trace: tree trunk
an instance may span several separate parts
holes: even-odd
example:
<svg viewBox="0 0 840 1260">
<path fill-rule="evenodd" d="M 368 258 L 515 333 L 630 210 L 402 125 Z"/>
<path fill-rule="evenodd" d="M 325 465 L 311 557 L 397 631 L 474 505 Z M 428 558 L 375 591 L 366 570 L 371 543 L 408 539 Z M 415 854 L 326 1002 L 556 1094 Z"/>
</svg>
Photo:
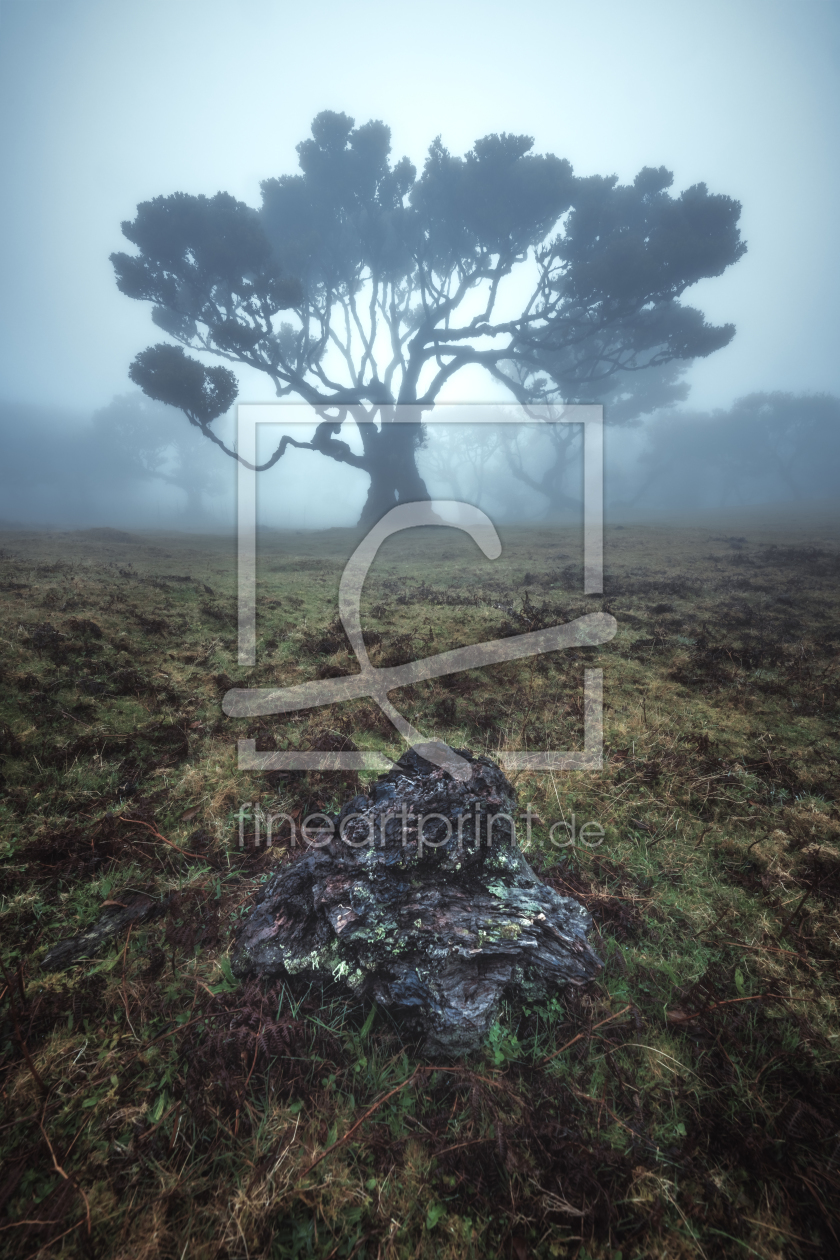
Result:
<svg viewBox="0 0 840 1260">
<path fill-rule="evenodd" d="M 180 483 L 181 487 L 185 491 L 187 498 L 184 515 L 191 520 L 199 521 L 206 515 L 204 507 L 201 488 L 191 481 L 184 481 Z"/>
<path fill-rule="evenodd" d="M 428 501 L 431 497 L 417 467 L 416 455 L 421 439 L 420 425 L 385 422 L 378 434 L 370 436 L 366 444 L 366 468 L 371 478 L 368 494 L 358 524 L 369 528 L 398 503 Z"/>
</svg>

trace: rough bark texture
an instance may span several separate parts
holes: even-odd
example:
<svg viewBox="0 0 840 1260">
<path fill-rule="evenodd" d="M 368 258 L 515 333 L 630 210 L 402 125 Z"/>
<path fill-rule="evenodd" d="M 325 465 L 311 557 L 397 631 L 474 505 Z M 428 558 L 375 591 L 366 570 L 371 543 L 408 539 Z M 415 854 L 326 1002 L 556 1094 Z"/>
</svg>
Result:
<svg viewBox="0 0 840 1260">
<path fill-rule="evenodd" d="M 410 1035 L 422 1035 L 426 1053 L 457 1055 L 477 1049 L 495 1020 L 506 993 L 534 1002 L 565 985 L 586 983 L 602 966 L 586 939 L 592 921 L 583 906 L 541 884 L 517 846 L 509 818 L 521 829 L 515 792 L 495 763 L 458 749 L 473 765 L 472 779 L 461 784 L 410 750 L 366 795 L 351 800 L 339 814 L 340 835 L 325 831 L 315 837 L 319 845 L 280 871 L 265 888 L 235 947 L 233 969 L 239 975 L 289 976 L 344 985 L 355 997 L 374 1001 L 397 1015 Z"/>
<path fill-rule="evenodd" d="M 370 527 L 398 503 L 429 501 L 430 494 L 417 466 L 417 452 L 422 442 L 419 420 L 417 424 L 399 423 L 382 423 L 378 435 L 369 435 L 365 446 L 364 467 L 371 477 L 371 482 L 358 524 Z"/>
</svg>

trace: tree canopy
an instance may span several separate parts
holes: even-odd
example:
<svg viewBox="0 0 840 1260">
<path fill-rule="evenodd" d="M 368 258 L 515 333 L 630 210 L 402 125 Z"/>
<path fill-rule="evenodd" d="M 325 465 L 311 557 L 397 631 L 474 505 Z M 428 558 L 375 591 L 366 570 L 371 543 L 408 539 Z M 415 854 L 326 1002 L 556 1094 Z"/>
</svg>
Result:
<svg viewBox="0 0 840 1260">
<path fill-rule="evenodd" d="M 233 456 L 210 427 L 238 395 L 235 373 L 222 365 L 208 366 L 184 353 L 184 348 L 264 372 L 278 396 L 316 404 L 324 420 L 310 443 L 284 438 L 263 468 L 277 462 L 289 445 L 304 446 L 368 472 L 372 482 L 362 521 L 373 521 L 396 502 L 428 497 L 414 460 L 421 427 L 388 423 L 394 405 L 415 406 L 419 419 L 459 371 L 482 368 L 520 402 L 597 401 L 627 390 L 635 375 L 710 354 L 732 340 L 733 325 L 712 326 L 681 298 L 700 279 L 719 275 L 746 251 L 738 231 L 739 203 L 698 184 L 673 197 L 670 171 L 645 167 L 628 186 L 614 176 L 577 178 L 567 160 L 534 153 L 530 136 L 486 135 L 463 157 L 454 156 L 435 138 L 420 176 L 407 157 L 392 164 L 389 127 L 375 120 L 356 128 L 352 117 L 328 111 L 315 117 L 311 137 L 297 146 L 300 173 L 264 181 L 259 211 L 221 192 L 212 197 L 176 193 L 139 204 L 136 218 L 121 227 L 138 252 L 112 254 L 119 289 L 130 297 L 153 303 L 152 320 L 177 344 L 159 343 L 136 357 L 129 374 L 151 397 L 170 403 Z M 336 436 L 349 418 L 359 426 L 361 455 Z"/>
</svg>

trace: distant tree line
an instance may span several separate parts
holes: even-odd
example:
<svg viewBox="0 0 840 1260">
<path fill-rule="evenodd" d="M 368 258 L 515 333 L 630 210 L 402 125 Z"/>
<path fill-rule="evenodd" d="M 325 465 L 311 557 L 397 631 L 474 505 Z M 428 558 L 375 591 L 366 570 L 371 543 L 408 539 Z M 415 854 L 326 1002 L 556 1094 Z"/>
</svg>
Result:
<svg viewBox="0 0 840 1260">
<path fill-rule="evenodd" d="M 819 500 L 837 497 L 840 492 L 840 399 L 826 393 L 797 395 L 781 392 L 757 392 L 738 399 L 728 410 L 719 409 L 709 413 L 667 411 L 656 418 L 647 432 L 647 445 L 639 460 L 644 476 L 631 502 L 639 506 L 648 500 L 666 507 L 732 505 L 767 502 Z"/>
<path fill-rule="evenodd" d="M 118 397 L 90 418 L 0 401 L 0 440 L 5 457 L 0 466 L 0 524 L 97 524 L 229 529 L 233 524 L 233 483 L 231 464 L 195 430 L 179 424 L 171 409 L 136 392 Z M 657 410 L 647 424 L 635 417 L 638 442 L 618 455 L 607 441 L 606 499 L 613 512 L 644 516 L 647 511 L 676 513 L 752 504 L 799 503 L 836 500 L 840 486 L 840 399 L 827 394 L 790 394 L 776 391 L 750 394 L 726 408 L 705 413 L 668 407 Z M 526 427 L 482 425 L 427 426 L 427 443 L 417 452 L 420 472 L 435 495 L 479 504 L 498 520 L 576 519 L 581 508 L 582 478 L 578 426 L 533 424 Z M 318 526 L 315 508 L 307 523 Z"/>
<path fill-rule="evenodd" d="M 633 451 L 626 442 L 619 458 L 607 441 L 605 499 L 615 509 L 641 515 L 647 510 L 679 512 L 750 504 L 831 500 L 840 494 L 840 399 L 827 394 L 793 394 L 776 391 L 750 394 L 727 408 L 706 413 L 667 407 L 658 410 L 645 426 L 633 412 L 620 418 L 628 428 L 635 422 L 639 439 Z M 455 497 L 484 505 L 511 519 L 554 519 L 574 516 L 580 511 L 582 488 L 579 425 L 534 424 L 529 426 L 484 426 L 433 429 L 420 461 L 426 477 Z M 605 422 L 613 421 L 610 402 L 605 403 Z"/>
<path fill-rule="evenodd" d="M 133 524 L 201 527 L 212 519 L 213 498 L 231 487 L 228 463 L 194 431 L 176 422 L 172 409 L 147 398 L 138 390 L 118 397 L 91 417 L 18 403 L 0 402 L 0 436 L 4 457 L 0 465 L 0 522 L 15 524 Z"/>
</svg>

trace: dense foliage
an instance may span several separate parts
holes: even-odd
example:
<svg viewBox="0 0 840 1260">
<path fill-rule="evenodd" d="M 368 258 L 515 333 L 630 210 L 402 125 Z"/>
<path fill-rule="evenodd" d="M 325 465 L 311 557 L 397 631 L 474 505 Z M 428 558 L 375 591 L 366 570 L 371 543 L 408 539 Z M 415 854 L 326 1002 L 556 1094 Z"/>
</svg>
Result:
<svg viewBox="0 0 840 1260">
<path fill-rule="evenodd" d="M 532 138 L 506 134 L 485 136 L 463 157 L 453 157 L 436 138 L 420 175 L 408 159 L 390 162 L 390 130 L 380 121 L 357 127 L 347 115 L 326 111 L 315 118 L 311 137 L 297 147 L 301 173 L 264 181 L 259 212 L 221 192 L 211 198 L 177 193 L 139 204 L 136 219 L 121 226 L 138 253 L 112 255 L 119 289 L 130 297 L 153 302 L 153 321 L 179 345 L 161 343 L 138 355 L 129 374 L 149 395 L 178 407 L 209 437 L 212 423 L 236 399 L 237 381 L 230 368 L 206 368 L 180 348 L 209 353 L 267 374 L 278 398 L 299 398 L 321 407 L 325 422 L 311 443 L 296 443 L 366 470 L 372 482 L 363 520 L 374 520 L 397 501 L 428 497 L 413 460 L 422 429 L 388 424 L 394 404 L 429 409 L 455 374 L 471 367 L 484 370 L 520 402 L 598 401 L 640 373 L 709 354 L 732 340 L 733 325 L 714 326 L 681 300 L 687 288 L 704 278 L 718 276 L 746 251 L 738 232 L 739 204 L 698 184 L 673 197 L 667 169 L 644 168 L 626 187 L 615 176 L 576 178 L 567 160 L 532 153 Z M 348 416 L 360 427 L 361 456 L 335 435 Z M 277 462 L 289 444 L 287 438 L 265 465 Z"/>
</svg>

